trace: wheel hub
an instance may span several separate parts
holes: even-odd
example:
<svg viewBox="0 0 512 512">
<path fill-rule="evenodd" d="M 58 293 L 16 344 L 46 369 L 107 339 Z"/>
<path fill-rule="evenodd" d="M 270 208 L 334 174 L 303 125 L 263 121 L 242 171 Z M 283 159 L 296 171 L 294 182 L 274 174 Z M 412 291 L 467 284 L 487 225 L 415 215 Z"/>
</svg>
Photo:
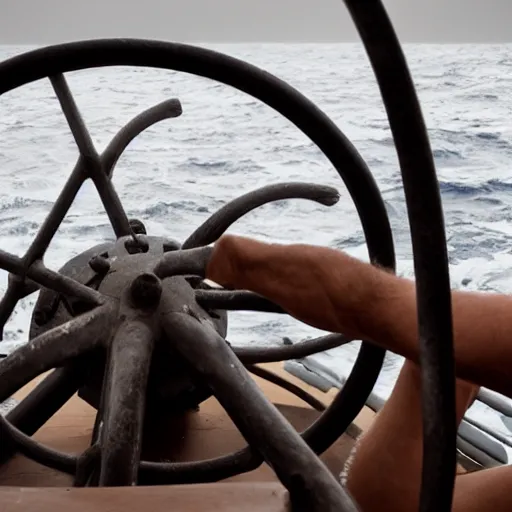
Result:
<svg viewBox="0 0 512 512">
<path fill-rule="evenodd" d="M 140 220 L 131 220 L 132 225 L 138 226 L 137 239 L 130 236 L 122 237 L 111 243 L 99 245 L 83 252 L 66 263 L 58 272 L 73 278 L 121 304 L 122 298 L 127 295 L 130 306 L 149 316 L 158 308 L 162 294 L 173 297 L 175 302 L 185 311 L 201 322 L 210 326 L 222 337 L 227 336 L 227 311 L 202 308 L 196 300 L 194 290 L 212 288 L 196 276 L 174 276 L 161 280 L 152 271 L 164 253 L 179 251 L 180 244 L 172 239 L 145 235 L 146 229 Z M 163 332 L 157 320 L 154 329 L 157 336 L 148 384 L 147 403 L 147 415 L 152 416 L 163 410 L 174 412 L 197 408 L 201 402 L 212 395 L 207 385 L 201 382 L 190 367 L 172 347 L 172 342 Z M 37 301 L 32 315 L 30 337 L 34 338 L 88 310 L 88 306 L 77 300 L 71 300 L 63 295 L 43 288 Z M 99 409 L 105 371 L 106 358 L 104 353 L 100 352 L 89 357 L 85 383 L 79 390 L 79 396 L 94 408 Z M 121 307 L 114 311 L 119 316 L 123 315 Z"/>
</svg>

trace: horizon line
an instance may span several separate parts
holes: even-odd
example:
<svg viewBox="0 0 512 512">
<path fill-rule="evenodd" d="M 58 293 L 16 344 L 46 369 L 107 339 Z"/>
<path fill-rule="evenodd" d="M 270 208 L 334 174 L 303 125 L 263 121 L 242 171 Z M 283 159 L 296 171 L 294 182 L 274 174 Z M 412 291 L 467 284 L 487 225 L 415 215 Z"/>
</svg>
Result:
<svg viewBox="0 0 512 512">
<path fill-rule="evenodd" d="M 297 39 L 275 40 L 212 40 L 178 40 L 128 36 L 116 36 L 112 37 L 92 37 L 76 39 L 66 39 L 50 41 L 28 41 L 22 42 L 0 41 L 0 46 L 52 46 L 74 42 L 108 39 L 131 39 L 154 40 L 187 44 L 194 45 L 209 45 L 213 44 L 240 45 L 254 44 L 285 45 L 296 44 L 311 45 L 334 44 L 362 44 L 362 40 L 305 40 Z M 480 40 L 476 41 L 466 40 L 454 41 L 448 40 L 441 41 L 425 40 L 412 40 L 402 39 L 399 44 L 406 45 L 502 45 L 512 44 L 512 39 L 508 40 Z"/>
</svg>

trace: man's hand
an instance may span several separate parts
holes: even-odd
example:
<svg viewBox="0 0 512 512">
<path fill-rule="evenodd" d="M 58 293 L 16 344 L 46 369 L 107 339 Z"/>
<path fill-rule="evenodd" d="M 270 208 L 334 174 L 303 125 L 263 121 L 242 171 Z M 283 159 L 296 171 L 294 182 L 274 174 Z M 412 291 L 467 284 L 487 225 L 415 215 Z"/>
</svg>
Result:
<svg viewBox="0 0 512 512">
<path fill-rule="evenodd" d="M 206 269 L 206 278 L 226 288 L 238 288 L 237 279 L 239 263 L 237 256 L 237 249 L 240 245 L 251 241 L 248 239 L 231 235 L 223 235 L 216 243 Z"/>
</svg>

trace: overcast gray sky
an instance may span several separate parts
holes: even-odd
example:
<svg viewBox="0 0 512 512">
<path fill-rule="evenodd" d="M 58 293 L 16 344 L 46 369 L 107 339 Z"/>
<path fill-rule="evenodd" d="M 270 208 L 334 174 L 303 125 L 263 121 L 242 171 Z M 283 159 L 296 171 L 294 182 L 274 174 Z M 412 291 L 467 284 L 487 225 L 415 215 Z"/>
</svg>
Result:
<svg viewBox="0 0 512 512">
<path fill-rule="evenodd" d="M 356 35 L 342 0 L 32 0 L 0 0 L 0 42 L 5 43 L 48 43 L 98 37 L 136 37 L 180 41 L 218 42 L 237 41 L 346 41 L 355 40 Z M 489 42 L 512 41 L 512 0 L 384 0 L 401 39 L 405 41 L 462 42 Z"/>
</svg>

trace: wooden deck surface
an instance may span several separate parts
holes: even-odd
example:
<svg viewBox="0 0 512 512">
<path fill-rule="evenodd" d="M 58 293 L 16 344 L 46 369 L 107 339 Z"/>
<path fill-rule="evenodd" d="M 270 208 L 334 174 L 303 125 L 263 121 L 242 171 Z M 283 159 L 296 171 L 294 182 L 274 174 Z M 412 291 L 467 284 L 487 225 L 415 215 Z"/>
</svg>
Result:
<svg viewBox="0 0 512 512">
<path fill-rule="evenodd" d="M 121 488 L 73 489 L 71 477 L 40 465 L 18 454 L 0 469 L 0 512 L 55 512 L 57 508 L 71 509 L 75 512 L 95 510 L 99 512 L 136 511 L 149 507 L 155 512 L 172 509 L 183 511 L 215 510 L 226 512 L 243 510 L 273 512 L 289 510 L 288 494 L 278 481 L 273 471 L 265 463 L 254 471 L 227 479 L 219 484 Z M 144 460 L 173 460 L 177 461 L 196 460 L 219 456 L 242 448 L 246 443 L 235 426 L 214 398 L 201 405 L 199 412 L 192 412 L 179 418 L 161 417 L 158 426 L 149 426 L 145 435 Z M 48 446 L 69 453 L 80 453 L 89 445 L 96 411 L 75 395 L 48 423 L 35 434 L 34 438 Z M 297 430 L 303 430 L 317 418 L 319 413 L 288 392 L 259 378 L 253 377 Z M 373 412 L 365 408 L 358 417 L 354 426 L 320 457 L 335 475 L 339 474 L 359 432 L 368 426 L 373 416 Z M 269 364 L 264 366 L 301 386 L 327 405 L 335 395 L 335 390 L 325 393 L 312 388 L 283 370 L 281 364 Z M 45 376 L 41 376 L 16 394 L 14 398 L 21 399 Z"/>
<path fill-rule="evenodd" d="M 283 512 L 289 510 L 288 493 L 278 481 L 270 467 L 264 464 L 254 471 L 227 479 L 221 483 L 196 485 L 118 488 L 72 488 L 72 477 L 40 465 L 18 454 L 0 469 L 0 512 L 55 512 L 58 508 L 75 512 L 136 512 L 148 508 L 153 512 L 172 510 L 187 511 L 215 510 L 219 512 L 231 512 L 243 510 L 258 512 Z M 238 450 L 246 444 L 236 427 L 215 399 L 210 399 L 201 405 L 199 412 L 192 412 L 180 417 L 161 416 L 158 426 L 151 425 L 146 428 L 143 455 L 144 460 L 169 460 L 180 461 L 199 460 L 218 456 Z M 75 395 L 34 437 L 40 442 L 55 449 L 70 453 L 80 453 L 89 445 L 96 411 Z M 302 431 L 318 417 L 319 413 L 290 393 L 257 377 L 253 377 L 265 392 L 297 430 Z M 358 435 L 369 427 L 374 417 L 374 412 L 365 407 L 348 430 L 321 458 L 334 475 L 339 475 Z M 300 386 L 328 406 L 338 391 L 321 392 L 286 372 L 279 362 L 263 366 Z M 43 375 L 18 392 L 14 398 L 21 399 L 43 379 Z"/>
</svg>

